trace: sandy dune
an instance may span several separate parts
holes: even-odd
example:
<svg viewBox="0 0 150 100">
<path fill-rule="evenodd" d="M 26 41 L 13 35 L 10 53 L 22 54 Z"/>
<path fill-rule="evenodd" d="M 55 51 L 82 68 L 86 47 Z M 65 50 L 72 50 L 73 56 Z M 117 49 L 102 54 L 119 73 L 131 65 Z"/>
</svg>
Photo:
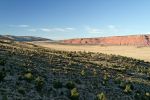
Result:
<svg viewBox="0 0 150 100">
<path fill-rule="evenodd" d="M 150 61 L 150 47 L 144 47 L 128 46 L 107 46 L 91 45 L 67 45 L 52 43 L 39 42 L 35 42 L 33 43 L 41 46 L 50 48 L 58 50 L 73 51 L 84 51 L 97 52 L 109 54 L 121 55 L 123 56 L 132 57 L 138 59 L 144 60 L 146 61 Z"/>
</svg>

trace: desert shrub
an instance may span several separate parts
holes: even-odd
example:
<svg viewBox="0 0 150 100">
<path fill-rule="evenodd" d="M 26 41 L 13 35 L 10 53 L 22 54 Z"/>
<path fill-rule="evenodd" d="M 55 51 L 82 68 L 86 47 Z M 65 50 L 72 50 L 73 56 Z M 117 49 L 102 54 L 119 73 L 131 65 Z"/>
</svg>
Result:
<svg viewBox="0 0 150 100">
<path fill-rule="evenodd" d="M 125 87 L 124 92 L 127 93 L 131 93 L 132 92 L 131 85 L 132 84 L 126 84 Z"/>
<path fill-rule="evenodd" d="M 146 92 L 145 95 L 149 97 L 150 97 L 150 93 L 148 92 Z"/>
<path fill-rule="evenodd" d="M 148 93 L 144 93 L 146 94 L 142 93 L 144 94 L 140 93 L 136 93 L 134 96 L 134 99 L 137 100 L 150 100 L 150 94 Z"/>
<path fill-rule="evenodd" d="M 71 100 L 79 100 L 79 91 L 78 93 L 77 88 L 73 88 L 71 91 L 71 97 L 70 95 Z"/>
<path fill-rule="evenodd" d="M 150 93 L 148 92 L 146 92 L 146 93 L 142 95 L 142 100 L 150 100 Z"/>
<path fill-rule="evenodd" d="M 102 85 L 106 85 L 105 86 L 108 84 L 108 75 L 106 73 L 103 77 Z"/>
<path fill-rule="evenodd" d="M 103 78 L 105 81 L 108 81 L 108 75 L 106 73 Z"/>
<path fill-rule="evenodd" d="M 71 81 L 67 82 L 66 86 L 68 89 L 72 89 L 75 88 L 75 84 Z"/>
<path fill-rule="evenodd" d="M 96 70 L 94 68 L 93 70 L 93 75 L 96 76 L 97 74 Z"/>
<path fill-rule="evenodd" d="M 29 82 L 33 80 L 33 76 L 32 73 L 29 72 L 29 73 L 24 74 L 24 78 Z"/>
<path fill-rule="evenodd" d="M 40 77 L 37 77 L 35 80 L 36 83 L 35 86 L 37 90 L 37 91 L 41 91 L 41 89 L 42 89 L 44 84 L 44 80 Z"/>
<path fill-rule="evenodd" d="M 85 71 L 83 69 L 81 72 L 82 77 L 83 76 L 85 75 Z"/>
<path fill-rule="evenodd" d="M 62 88 L 63 84 L 62 86 L 62 82 L 58 81 L 59 80 L 54 80 L 53 83 L 53 87 L 57 89 L 60 88 Z"/>
<path fill-rule="evenodd" d="M 149 100 L 147 99 L 146 99 L 146 95 L 140 90 L 136 90 L 138 91 L 135 91 L 134 99 L 137 100 Z"/>
<path fill-rule="evenodd" d="M 107 81 L 102 81 L 102 85 L 106 86 L 107 85 Z"/>
<path fill-rule="evenodd" d="M 102 91 L 101 93 L 97 94 L 97 100 L 107 100 L 105 95 Z"/>
</svg>

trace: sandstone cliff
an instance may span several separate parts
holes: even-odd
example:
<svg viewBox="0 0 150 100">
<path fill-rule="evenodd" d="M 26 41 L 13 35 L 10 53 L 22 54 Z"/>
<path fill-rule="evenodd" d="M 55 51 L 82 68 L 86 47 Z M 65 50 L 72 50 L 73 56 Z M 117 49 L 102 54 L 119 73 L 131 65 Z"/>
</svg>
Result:
<svg viewBox="0 0 150 100">
<path fill-rule="evenodd" d="M 62 43 L 71 44 L 93 44 L 108 45 L 129 45 L 144 46 L 150 46 L 150 35 L 131 35 L 129 36 L 116 36 L 108 37 L 92 38 L 87 38 L 71 39 L 62 41 Z"/>
</svg>

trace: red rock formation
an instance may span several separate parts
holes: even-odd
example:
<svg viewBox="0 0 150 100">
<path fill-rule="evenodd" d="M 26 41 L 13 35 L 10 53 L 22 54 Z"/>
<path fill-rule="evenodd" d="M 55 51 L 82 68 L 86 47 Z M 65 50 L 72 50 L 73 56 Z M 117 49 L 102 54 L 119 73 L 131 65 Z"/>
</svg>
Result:
<svg viewBox="0 0 150 100">
<path fill-rule="evenodd" d="M 132 35 L 130 36 L 116 36 L 108 37 L 92 38 L 87 38 L 71 39 L 62 41 L 62 43 L 71 44 L 94 44 L 109 45 L 129 45 L 144 46 L 150 46 L 150 35 Z"/>
</svg>

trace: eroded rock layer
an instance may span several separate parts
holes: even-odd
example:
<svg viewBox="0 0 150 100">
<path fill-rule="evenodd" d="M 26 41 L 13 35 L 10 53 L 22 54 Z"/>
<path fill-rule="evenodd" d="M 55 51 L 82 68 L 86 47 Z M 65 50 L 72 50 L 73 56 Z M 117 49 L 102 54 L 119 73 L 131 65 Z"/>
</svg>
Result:
<svg viewBox="0 0 150 100">
<path fill-rule="evenodd" d="M 140 46 L 138 45 L 146 46 L 150 46 L 150 35 L 132 35 L 130 36 L 116 36 L 108 37 L 92 38 L 87 38 L 71 39 L 62 41 L 62 43 L 73 44 L 94 44 L 109 45 L 135 45 Z"/>
</svg>

